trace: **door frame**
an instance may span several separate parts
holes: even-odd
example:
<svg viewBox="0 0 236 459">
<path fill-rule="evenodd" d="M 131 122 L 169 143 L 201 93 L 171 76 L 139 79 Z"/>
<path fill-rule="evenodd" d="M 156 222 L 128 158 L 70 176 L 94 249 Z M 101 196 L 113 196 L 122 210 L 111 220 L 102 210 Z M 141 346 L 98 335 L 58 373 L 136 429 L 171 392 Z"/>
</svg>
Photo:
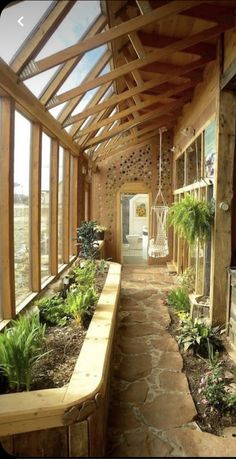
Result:
<svg viewBox="0 0 236 459">
<path fill-rule="evenodd" d="M 141 182 L 125 182 L 119 189 L 116 194 L 116 258 L 117 262 L 122 263 L 121 242 L 121 217 L 122 219 L 121 212 L 121 195 L 125 193 L 148 194 L 149 204 L 149 219 L 148 226 L 150 229 L 150 208 L 152 204 L 152 194 L 151 190 L 145 183 Z M 149 264 L 149 257 L 146 262 Z"/>
</svg>

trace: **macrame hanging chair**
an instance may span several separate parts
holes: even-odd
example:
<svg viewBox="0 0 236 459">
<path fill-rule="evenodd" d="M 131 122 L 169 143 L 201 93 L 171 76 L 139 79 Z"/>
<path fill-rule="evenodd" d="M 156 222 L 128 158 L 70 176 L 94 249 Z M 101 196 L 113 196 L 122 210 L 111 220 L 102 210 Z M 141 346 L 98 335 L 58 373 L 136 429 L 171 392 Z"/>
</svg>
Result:
<svg viewBox="0 0 236 459">
<path fill-rule="evenodd" d="M 151 206 L 151 212 L 150 237 L 148 247 L 148 253 L 149 257 L 156 258 L 161 258 L 166 257 L 169 253 L 168 240 L 168 236 L 166 226 L 167 216 L 169 208 L 166 202 L 162 192 L 162 183 L 161 179 L 162 165 L 162 133 L 167 130 L 164 127 L 159 130 L 160 143 L 159 162 L 159 186 L 157 194 L 153 206 Z"/>
</svg>

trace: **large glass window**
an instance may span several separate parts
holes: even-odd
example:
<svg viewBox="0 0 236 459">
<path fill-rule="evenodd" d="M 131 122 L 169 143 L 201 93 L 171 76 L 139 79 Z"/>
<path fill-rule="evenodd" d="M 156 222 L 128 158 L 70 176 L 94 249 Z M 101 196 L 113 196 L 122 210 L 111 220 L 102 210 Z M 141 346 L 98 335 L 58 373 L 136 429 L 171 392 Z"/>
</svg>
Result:
<svg viewBox="0 0 236 459">
<path fill-rule="evenodd" d="M 44 133 L 42 135 L 42 158 L 41 181 L 41 280 L 44 281 L 50 274 L 49 253 L 50 255 L 50 167 L 51 145 L 51 138 Z"/>
<path fill-rule="evenodd" d="M 59 160 L 58 181 L 58 264 L 59 266 L 63 264 L 63 177 L 64 155 L 64 150 L 60 145 L 59 150 Z"/>
<path fill-rule="evenodd" d="M 15 128 L 14 151 L 14 251 L 15 273 L 15 285 L 16 303 L 17 305 L 24 300 L 31 291 L 30 278 L 30 206 L 29 199 L 30 167 L 31 123 L 17 111 L 15 113 Z"/>
</svg>

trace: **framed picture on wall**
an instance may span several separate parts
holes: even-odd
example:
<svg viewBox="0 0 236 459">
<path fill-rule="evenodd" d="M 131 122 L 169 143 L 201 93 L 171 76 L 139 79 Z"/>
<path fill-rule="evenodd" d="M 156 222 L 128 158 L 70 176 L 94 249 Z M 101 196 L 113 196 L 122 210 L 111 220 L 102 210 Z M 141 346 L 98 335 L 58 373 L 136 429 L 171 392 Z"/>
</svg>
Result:
<svg viewBox="0 0 236 459">
<path fill-rule="evenodd" d="M 214 119 L 207 127 L 204 132 L 204 153 L 205 173 L 205 177 L 213 177 L 214 175 L 215 168 L 216 146 L 216 122 Z"/>
<path fill-rule="evenodd" d="M 145 218 L 147 216 L 147 212 L 146 203 L 142 202 L 138 202 L 136 203 L 135 212 L 135 216 L 141 218 Z"/>
</svg>

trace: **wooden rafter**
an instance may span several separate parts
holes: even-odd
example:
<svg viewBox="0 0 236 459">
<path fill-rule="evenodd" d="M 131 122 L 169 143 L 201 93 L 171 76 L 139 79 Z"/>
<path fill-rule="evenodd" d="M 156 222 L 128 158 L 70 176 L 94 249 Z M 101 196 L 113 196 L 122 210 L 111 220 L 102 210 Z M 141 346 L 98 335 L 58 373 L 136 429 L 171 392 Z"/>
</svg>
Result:
<svg viewBox="0 0 236 459">
<path fill-rule="evenodd" d="M 43 93 L 40 99 L 43 105 L 46 105 L 52 97 L 58 90 L 72 71 L 76 66 L 80 62 L 84 55 L 84 52 L 77 57 L 71 59 L 64 64 L 62 66 L 53 77 L 53 80 L 49 82 L 49 84 Z M 107 22 L 107 18 L 101 15 L 92 27 L 86 32 L 85 37 L 93 36 L 104 28 Z"/>
<path fill-rule="evenodd" d="M 102 97 L 103 97 L 110 87 L 112 85 L 109 83 L 107 84 L 102 86 L 96 93 L 92 98 L 88 106 L 92 108 L 93 107 L 97 105 Z M 83 112 L 81 112 L 82 116 L 82 117 L 80 120 L 80 122 L 74 123 L 70 131 L 70 135 L 73 137 L 74 135 L 84 122 L 86 118 L 87 117 L 83 117 Z M 69 121 L 70 117 L 69 117 L 67 121 Z M 63 125 L 66 126 L 66 124 Z"/>
<path fill-rule="evenodd" d="M 146 101 L 139 103 L 139 105 L 132 105 L 131 107 L 121 111 L 114 115 L 108 118 L 106 118 L 99 122 L 94 125 L 88 127 L 88 128 L 84 129 L 79 132 L 79 136 L 82 136 L 94 131 L 94 130 L 103 126 L 111 123 L 116 120 L 120 119 L 123 117 L 143 109 L 151 106 L 159 102 L 160 103 L 163 99 L 163 98 L 171 96 L 176 95 L 189 89 L 193 87 L 193 83 L 191 81 L 187 83 L 182 85 L 177 85 L 172 89 L 163 94 L 155 96 L 154 97 L 150 96 Z"/>
<path fill-rule="evenodd" d="M 85 52 L 98 47 L 127 34 L 152 23 L 162 20 L 186 10 L 190 9 L 191 7 L 199 4 L 199 1 L 187 1 L 180 0 L 178 1 L 171 2 L 144 15 L 132 19 L 119 25 L 119 27 L 114 27 L 100 34 L 82 41 L 78 44 L 69 47 L 50 56 L 35 62 L 34 65 L 35 70 L 32 74 L 32 76 L 42 72 L 62 63 Z"/>
<path fill-rule="evenodd" d="M 207 64 L 210 60 L 203 59 L 199 59 L 199 60 L 187 65 L 182 67 L 179 72 L 177 72 L 173 75 L 154 78 L 150 81 L 143 84 L 142 87 L 135 87 L 112 97 L 108 100 L 96 105 L 93 107 L 85 109 L 82 114 L 75 115 L 77 119 L 73 122 L 81 120 L 97 112 L 106 108 L 111 105 L 115 105 L 122 101 L 134 96 L 136 94 L 147 91 L 173 79 L 175 77 L 181 75 L 187 74 L 192 71 L 196 69 L 200 68 Z"/>
<path fill-rule="evenodd" d="M 76 88 L 72 89 L 57 97 L 52 106 L 55 106 L 59 104 L 75 97 L 81 94 L 102 84 L 106 83 L 135 70 L 143 67 L 154 62 L 159 58 L 164 56 L 166 57 L 170 55 L 175 51 L 179 51 L 185 48 L 197 43 L 217 36 L 222 32 L 229 28 L 228 20 L 227 23 L 223 23 L 219 25 L 215 26 L 186 38 L 179 40 L 172 44 L 166 47 L 148 54 L 146 58 L 140 59 L 136 59 L 129 63 L 119 67 L 112 71 L 91 81 L 85 83 Z M 232 18 L 232 27 L 234 22 L 234 18 Z"/>
<path fill-rule="evenodd" d="M 42 20 L 34 30 L 30 37 L 24 45 L 19 51 L 11 64 L 11 68 L 12 68 L 14 72 L 19 73 L 23 70 L 26 65 L 31 60 L 36 56 L 53 33 L 77 1 L 74 0 L 62 0 L 57 2 L 53 9 L 49 13 L 45 19 L 45 15 Z"/>
<path fill-rule="evenodd" d="M 87 81 L 91 81 L 99 75 L 99 74 L 104 68 L 108 63 L 111 57 L 111 55 L 110 51 L 106 51 L 99 61 L 91 70 L 87 75 L 85 79 Z M 82 98 L 85 94 L 85 92 L 83 92 L 77 97 L 73 98 L 66 106 L 62 111 L 58 118 L 59 122 L 63 124 L 69 115 L 70 116 L 75 107 L 76 107 Z"/>
<path fill-rule="evenodd" d="M 110 131 L 106 134 L 103 134 L 94 139 L 90 140 L 86 145 L 86 147 L 100 143 L 110 137 L 112 137 L 117 134 L 121 132 L 124 132 L 129 129 L 133 126 L 135 126 L 155 117 L 162 115 L 176 109 L 178 106 L 183 105 L 184 102 L 186 102 L 185 98 L 179 100 L 167 105 L 167 104 L 155 110 L 149 112 L 136 118 L 131 121 L 124 123 L 117 128 Z"/>
</svg>

